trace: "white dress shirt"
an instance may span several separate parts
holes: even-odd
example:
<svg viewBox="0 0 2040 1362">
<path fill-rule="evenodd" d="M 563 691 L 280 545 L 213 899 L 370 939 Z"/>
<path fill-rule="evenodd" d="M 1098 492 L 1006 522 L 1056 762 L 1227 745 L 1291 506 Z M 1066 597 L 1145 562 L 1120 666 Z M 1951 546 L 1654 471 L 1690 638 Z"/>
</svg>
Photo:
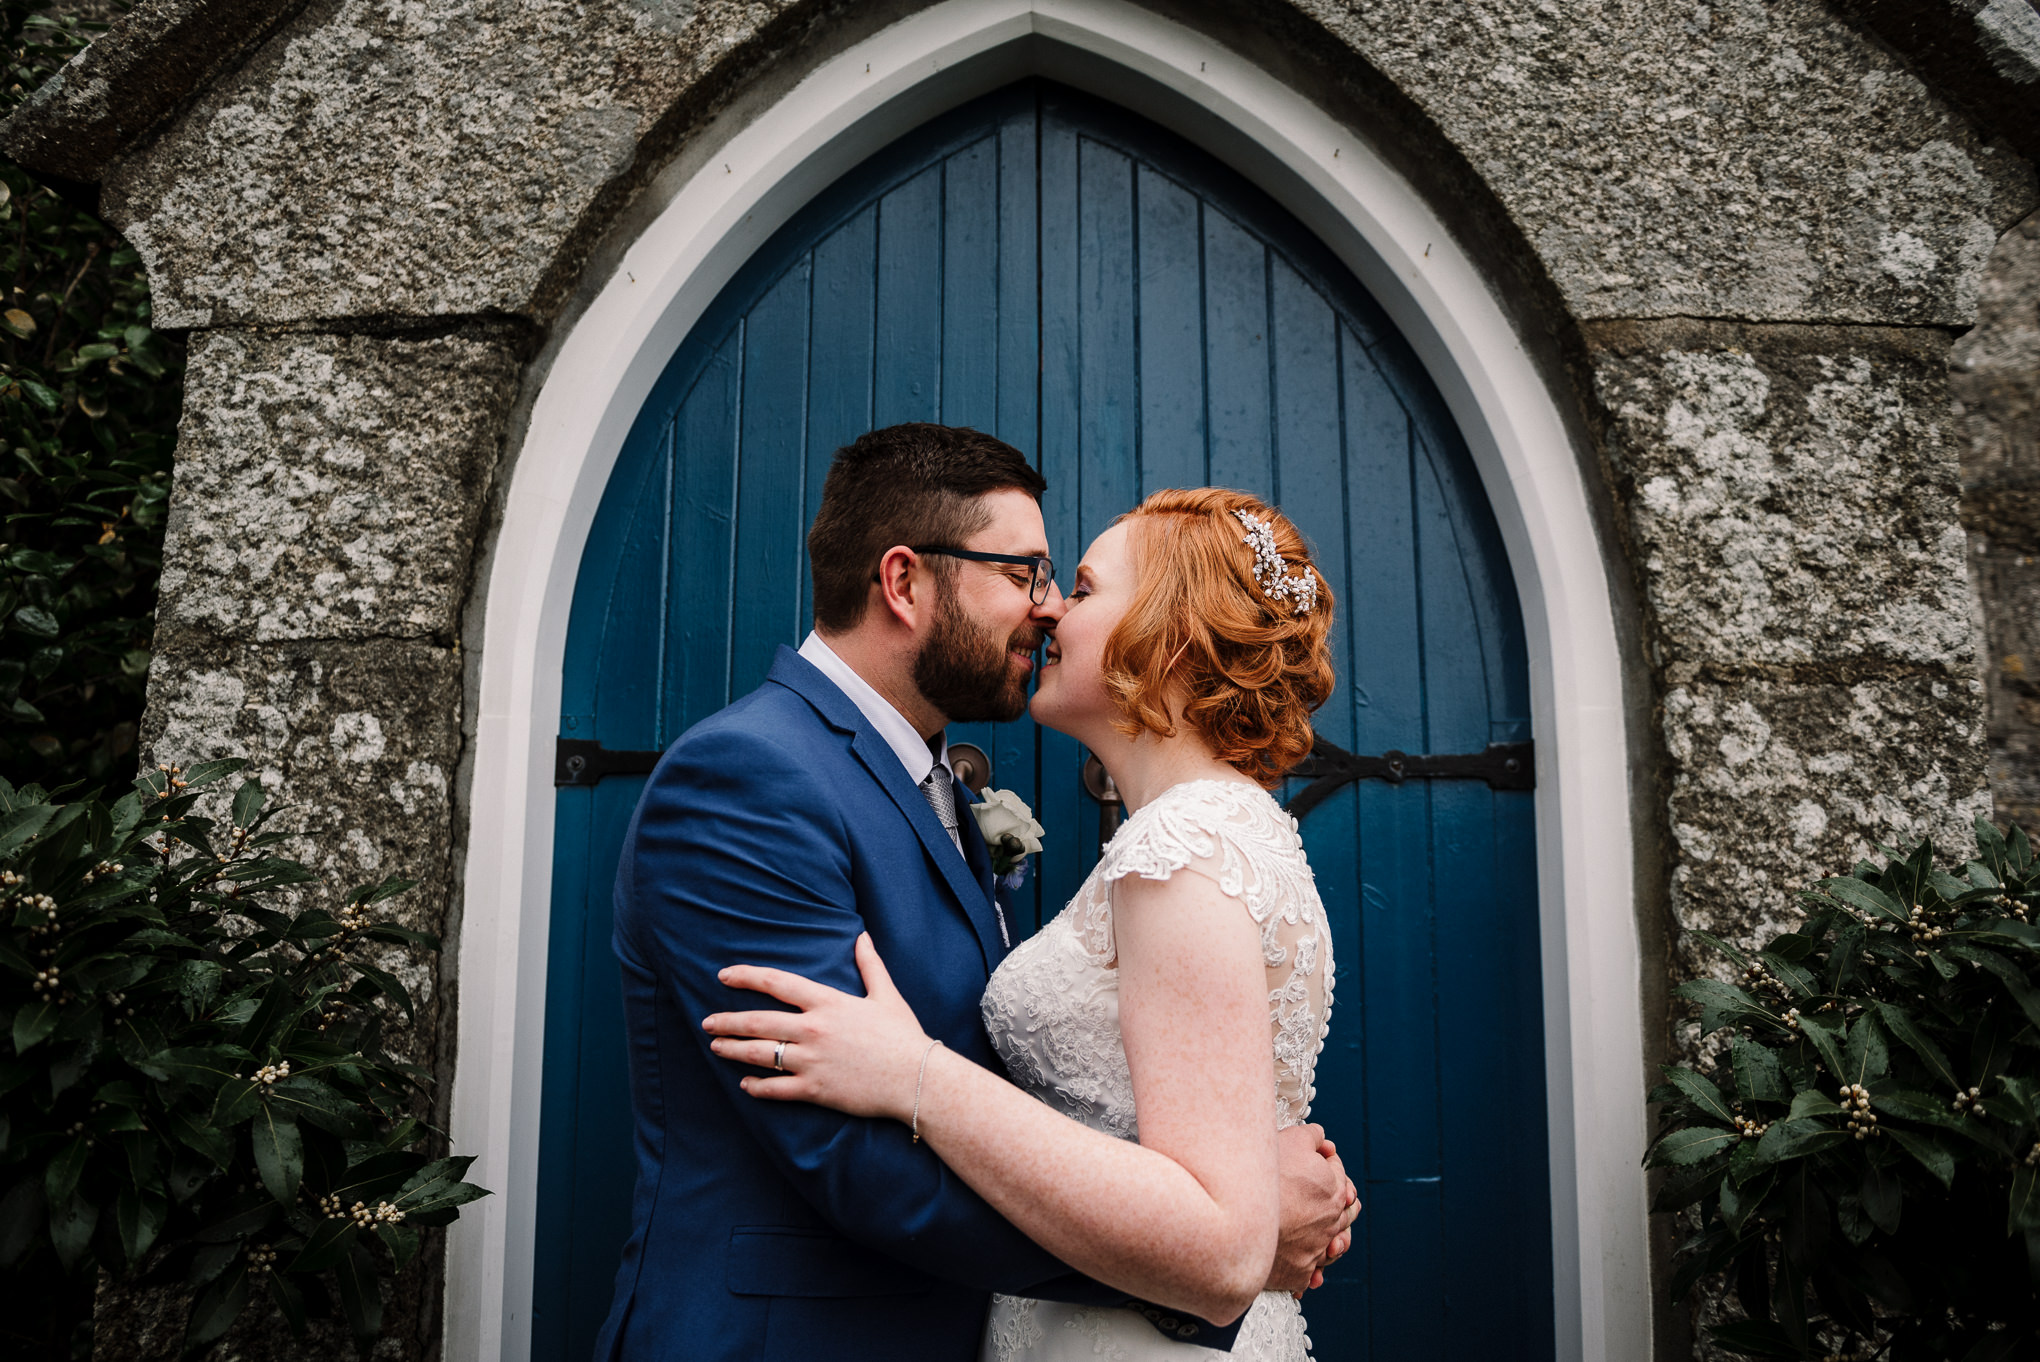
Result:
<svg viewBox="0 0 2040 1362">
<path fill-rule="evenodd" d="M 818 669 L 848 697 L 900 759 L 911 783 L 918 788 L 938 763 L 953 780 L 953 771 L 949 765 L 946 735 L 938 735 L 939 749 L 932 749 L 902 713 L 837 655 L 815 632 L 811 631 L 798 650 L 799 655 Z M 956 829 L 947 830 L 958 851 L 962 851 L 960 832 Z M 964 813 L 962 800 L 957 801 L 959 817 Z"/>
</svg>

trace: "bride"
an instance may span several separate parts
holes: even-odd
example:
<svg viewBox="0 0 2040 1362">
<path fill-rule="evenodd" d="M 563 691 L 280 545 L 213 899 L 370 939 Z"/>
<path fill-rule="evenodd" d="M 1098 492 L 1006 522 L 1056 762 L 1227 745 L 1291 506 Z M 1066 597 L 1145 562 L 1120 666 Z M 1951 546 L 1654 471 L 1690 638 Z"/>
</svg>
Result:
<svg viewBox="0 0 2040 1362">
<path fill-rule="evenodd" d="M 1130 813 L 1067 908 L 998 967 L 982 1000 L 983 1019 L 1012 1081 L 951 1053 L 923 1032 L 865 935 L 856 948 L 867 995 L 861 999 L 783 971 L 739 965 L 721 972 L 726 985 L 761 992 L 799 1009 L 716 1014 L 704 1022 L 718 1056 L 770 1070 L 777 1048 L 782 1071 L 741 1080 L 753 1098 L 814 1102 L 849 1114 L 897 1119 L 1012 1223 L 1073 1268 L 1143 1299 L 1223 1324 L 1246 1316 L 1231 1356 L 1251 1362 L 1304 1362 L 1310 1343 L 1297 1299 L 1263 1289 L 1278 1240 L 1276 1130 L 1306 1121 L 1331 1002 L 1331 938 L 1294 823 L 1267 791 L 1313 742 L 1308 718 L 1333 689 L 1327 637 L 1333 603 L 1291 521 L 1249 494 L 1212 488 L 1156 492 L 1092 543 L 1047 650 L 1030 710 L 1036 720 L 1077 738 L 1105 763 Z M 1178 1358 L 1190 1355 L 1135 1312 L 995 1296 L 981 1352 L 986 1362 L 1085 1357 Z"/>
</svg>

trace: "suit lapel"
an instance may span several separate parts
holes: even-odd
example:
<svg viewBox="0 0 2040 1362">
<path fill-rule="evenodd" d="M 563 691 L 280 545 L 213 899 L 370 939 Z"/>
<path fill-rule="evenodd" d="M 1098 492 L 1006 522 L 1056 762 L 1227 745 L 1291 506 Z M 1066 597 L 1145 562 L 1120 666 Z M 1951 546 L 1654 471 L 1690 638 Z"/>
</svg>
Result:
<svg viewBox="0 0 2040 1362">
<path fill-rule="evenodd" d="M 1000 928 L 1000 952 L 1002 956 L 1011 949 L 1011 941 L 1005 929 L 1008 914 L 998 898 L 988 847 L 973 815 L 959 817 L 959 830 L 968 867 L 987 901 L 992 904 L 995 922 Z M 954 785 L 960 816 L 981 801 L 958 780 Z"/>
<path fill-rule="evenodd" d="M 966 863 L 919 789 L 913 785 L 893 748 L 871 727 L 859 709 L 836 685 L 793 650 L 782 646 L 767 679 L 800 693 L 832 726 L 851 735 L 851 750 L 915 832 L 977 936 L 989 973 L 1004 955 L 990 893 L 989 863 L 982 883 L 973 866 Z M 974 818 L 959 818 L 959 831 L 967 847 L 977 835 Z"/>
</svg>

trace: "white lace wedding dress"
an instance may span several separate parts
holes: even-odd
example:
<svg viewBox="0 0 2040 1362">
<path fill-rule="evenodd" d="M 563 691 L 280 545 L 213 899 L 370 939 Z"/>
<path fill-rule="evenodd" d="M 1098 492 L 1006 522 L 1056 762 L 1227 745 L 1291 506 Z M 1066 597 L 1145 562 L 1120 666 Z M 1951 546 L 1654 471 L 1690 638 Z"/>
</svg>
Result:
<svg viewBox="0 0 2040 1362">
<path fill-rule="evenodd" d="M 1324 912 L 1293 821 L 1264 790 L 1239 782 L 1203 780 L 1175 786 L 1126 820 L 1066 910 L 1012 952 L 991 978 L 981 1006 L 987 1029 L 1013 1080 L 1057 1110 L 1119 1139 L 1138 1139 L 1134 1096 L 1120 1031 L 1112 901 L 1114 884 L 1128 874 L 1161 881 L 1179 872 L 1206 873 L 1260 925 L 1267 978 L 1278 1128 L 1303 1122 L 1308 1116 L 1316 1060 L 1326 1033 L 1332 993 L 1331 943 Z M 1224 1355 L 1173 1340 L 1139 1312 L 994 1296 L 980 1362 L 1056 1362 L 1104 1358 L 1119 1362 L 1181 1362 Z M 1297 1300 L 1282 1292 L 1266 1292 L 1251 1307 L 1230 1356 L 1237 1362 L 1305 1362 L 1310 1344 Z"/>
</svg>

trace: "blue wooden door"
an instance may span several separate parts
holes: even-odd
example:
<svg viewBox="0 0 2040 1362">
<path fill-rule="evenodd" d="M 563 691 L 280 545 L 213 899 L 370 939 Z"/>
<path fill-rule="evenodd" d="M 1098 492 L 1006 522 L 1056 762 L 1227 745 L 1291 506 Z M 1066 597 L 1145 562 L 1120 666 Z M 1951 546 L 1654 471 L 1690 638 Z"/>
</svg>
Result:
<svg viewBox="0 0 2040 1362">
<path fill-rule="evenodd" d="M 647 757 L 763 678 L 776 645 L 798 643 L 811 619 L 803 541 L 832 451 L 869 427 L 917 419 L 992 430 L 1036 459 L 1051 487 L 1044 507 L 1057 563 L 1072 564 L 1111 518 L 1157 487 L 1219 483 L 1263 492 L 1298 520 L 1338 596 L 1338 691 L 1318 721 L 1322 738 L 1347 753 L 1471 754 L 1531 739 L 1521 615 L 1494 522 L 1458 431 L 1406 345 L 1351 275 L 1278 206 L 1212 159 L 1154 125 L 1055 85 L 1029 81 L 944 116 L 844 175 L 758 253 L 679 347 L 630 434 L 591 533 L 574 596 L 565 667 L 547 1011 L 533 1357 L 581 1362 L 608 1307 L 633 1177 L 617 965 L 609 949 L 611 877 Z M 1550 1357 L 1553 1343 L 1549 1184 L 1531 793 L 1477 779 L 1339 780 L 1318 780 L 1301 826 L 1336 933 L 1336 1004 L 1314 1112 L 1334 1133 L 1368 1203 L 1355 1250 L 1305 1302 L 1320 1362 Z M 1032 801 L 1051 835 L 1020 912 L 1029 930 L 1061 907 L 1096 858 L 1098 820 L 1073 741 L 1025 722 L 952 730 L 993 755 L 996 781 Z M 1295 799 L 1329 767 L 1284 787 Z"/>
</svg>

